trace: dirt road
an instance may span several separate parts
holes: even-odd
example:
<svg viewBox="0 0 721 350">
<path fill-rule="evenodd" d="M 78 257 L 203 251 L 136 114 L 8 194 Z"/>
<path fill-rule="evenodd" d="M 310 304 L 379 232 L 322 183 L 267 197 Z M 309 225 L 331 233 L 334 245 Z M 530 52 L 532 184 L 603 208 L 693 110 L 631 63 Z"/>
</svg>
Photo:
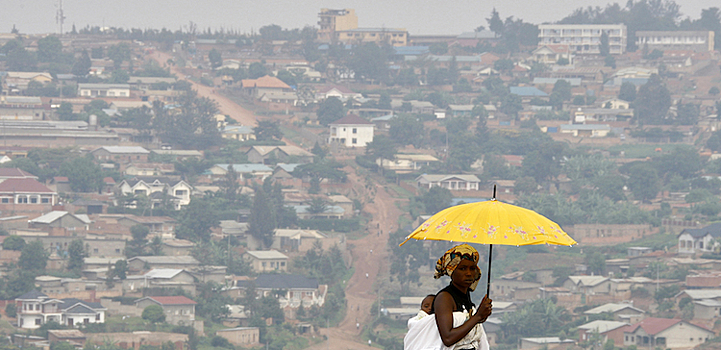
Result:
<svg viewBox="0 0 721 350">
<path fill-rule="evenodd" d="M 257 123 L 257 119 L 253 112 L 246 109 L 224 96 L 216 92 L 215 88 L 196 83 L 190 80 L 184 79 L 185 75 L 178 66 L 170 66 L 170 71 L 177 76 L 179 80 L 185 80 L 191 83 L 193 89 L 197 91 L 199 96 L 209 98 L 215 100 L 218 104 L 219 111 L 223 114 L 228 115 L 240 124 L 254 127 Z M 156 50 L 147 57 L 154 59 L 162 65 L 167 63 L 168 60 L 174 57 L 170 54 Z"/>
</svg>

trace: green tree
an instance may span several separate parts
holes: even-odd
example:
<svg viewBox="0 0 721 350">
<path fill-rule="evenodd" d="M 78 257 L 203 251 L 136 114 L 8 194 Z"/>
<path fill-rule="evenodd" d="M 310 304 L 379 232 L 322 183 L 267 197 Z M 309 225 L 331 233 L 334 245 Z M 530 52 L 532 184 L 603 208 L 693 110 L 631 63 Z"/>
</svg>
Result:
<svg viewBox="0 0 721 350">
<path fill-rule="evenodd" d="M 326 99 L 320 103 L 319 102 L 317 113 L 318 121 L 323 125 L 327 125 L 333 122 L 342 118 L 345 114 L 345 109 L 342 102 L 338 98 L 333 96 Z"/>
<path fill-rule="evenodd" d="M 119 69 L 124 61 L 130 61 L 131 57 L 131 51 L 130 47 L 128 43 L 119 43 L 108 48 L 108 56 L 114 63 L 115 70 Z"/>
<path fill-rule="evenodd" d="M 503 100 L 499 109 L 502 112 L 510 116 L 516 117 L 521 110 L 523 109 L 522 100 L 520 96 L 513 94 L 507 94 Z"/>
<path fill-rule="evenodd" d="M 254 62 L 249 65 L 248 72 L 248 78 L 253 79 L 255 79 L 268 75 L 268 70 L 263 63 L 259 62 Z"/>
<path fill-rule="evenodd" d="M 610 53 L 609 38 L 607 31 L 603 30 L 600 39 L 599 47 L 600 55 L 606 57 L 604 56 L 609 56 Z"/>
<path fill-rule="evenodd" d="M 113 274 L 119 278 L 121 280 L 125 280 L 127 276 L 128 268 L 127 261 L 123 259 L 119 260 L 117 260 L 113 268 Z"/>
<path fill-rule="evenodd" d="M 366 145 L 366 155 L 370 157 L 374 160 L 380 159 L 383 160 L 393 160 L 396 154 L 398 146 L 392 138 L 388 136 L 382 135 L 375 135 L 373 141 Z"/>
<path fill-rule="evenodd" d="M 16 235 L 11 235 L 7 237 L 6 237 L 2 244 L 3 249 L 6 250 L 22 251 L 26 244 L 25 240 L 21 237 Z"/>
<path fill-rule="evenodd" d="M 5 308 L 5 313 L 7 317 L 14 318 L 17 316 L 17 311 L 16 304 L 14 303 L 8 303 Z"/>
<path fill-rule="evenodd" d="M 86 255 L 83 242 L 81 239 L 74 239 L 68 247 L 68 252 L 69 258 L 67 266 L 68 270 L 80 271 L 82 269 Z"/>
<path fill-rule="evenodd" d="M 516 180 L 514 187 L 514 192 L 521 194 L 529 194 L 537 192 L 538 185 L 534 178 L 529 176 L 525 176 L 520 178 Z"/>
<path fill-rule="evenodd" d="M 278 299 L 272 295 L 261 297 L 258 313 L 258 315 L 266 319 L 272 319 L 273 324 L 282 324 L 284 321 L 284 315 L 283 311 L 280 306 Z"/>
<path fill-rule="evenodd" d="M 210 240 L 211 228 L 218 227 L 220 223 L 220 219 L 218 211 L 214 209 L 208 199 L 202 198 L 195 198 L 181 210 L 179 217 L 179 224 L 176 228 L 175 232 L 178 237 L 196 242 L 206 242 Z"/>
<path fill-rule="evenodd" d="M 185 149 L 199 149 L 204 150 L 219 144 L 222 139 L 218 130 L 215 116 L 218 112 L 216 101 L 206 97 L 199 97 L 195 91 L 188 91 L 180 98 L 179 107 L 171 110 L 166 108 L 162 103 L 156 102 L 153 108 L 155 116 L 153 120 L 153 128 L 158 134 L 163 142 L 179 146 Z"/>
<path fill-rule="evenodd" d="M 425 133 L 423 122 L 417 117 L 412 115 L 401 114 L 390 120 L 389 136 L 399 144 L 404 145 L 412 144 L 416 147 L 420 147 L 422 145 Z"/>
<path fill-rule="evenodd" d="M 491 17 L 486 19 L 490 30 L 496 34 L 496 37 L 500 37 L 503 36 L 505 28 L 503 22 L 500 17 L 499 13 L 494 7 L 491 13 Z"/>
<path fill-rule="evenodd" d="M 31 52 L 27 51 L 24 47 L 18 47 L 20 48 L 13 49 L 8 52 L 5 60 L 8 71 L 32 71 L 36 70 L 37 60 L 36 56 Z"/>
<path fill-rule="evenodd" d="M 647 82 L 639 88 L 636 99 L 634 113 L 639 123 L 650 124 L 663 124 L 666 120 L 668 111 L 672 103 L 670 93 L 666 87 L 662 83 L 661 78 L 654 73 Z"/>
<path fill-rule="evenodd" d="M 426 214 L 434 214 L 438 212 L 451 206 L 452 201 L 453 197 L 452 193 L 447 189 L 438 186 L 434 186 L 420 196 L 420 199 L 424 206 Z"/>
<path fill-rule="evenodd" d="M 619 92 L 618 98 L 624 100 L 628 102 L 633 102 L 636 98 L 637 93 L 636 91 L 636 87 L 633 83 L 629 82 L 624 82 L 621 86 Z"/>
<path fill-rule="evenodd" d="M 71 103 L 66 102 L 62 102 L 59 107 L 57 111 L 57 114 L 59 119 L 64 121 L 75 120 L 76 116 L 73 112 L 73 108 Z"/>
<path fill-rule="evenodd" d="M 101 168 L 94 162 L 92 155 L 86 155 L 86 156 L 76 158 L 61 165 L 59 173 L 64 176 L 68 177 L 71 187 L 74 191 L 81 192 L 97 192 L 102 188 L 104 175 Z"/>
<path fill-rule="evenodd" d="M 37 43 L 38 47 L 37 54 L 38 60 L 41 62 L 60 62 L 62 55 L 62 43 L 56 36 L 50 35 L 40 39 Z"/>
<path fill-rule="evenodd" d="M 380 47 L 373 43 L 364 43 L 353 48 L 352 53 L 347 64 L 350 69 L 354 71 L 356 80 L 361 80 L 379 81 L 384 82 L 388 79 L 388 68 L 387 63 L 390 47 Z"/>
<path fill-rule="evenodd" d="M 619 169 L 622 172 L 629 176 L 628 183 L 629 188 L 633 194 L 635 199 L 646 201 L 650 200 L 656 197 L 661 188 L 658 174 L 652 165 L 646 162 L 635 162 L 627 164 Z"/>
<path fill-rule="evenodd" d="M 222 66 L 223 60 L 221 54 L 217 49 L 213 48 L 209 53 L 208 56 L 211 66 L 212 69 L 216 69 Z"/>
<path fill-rule="evenodd" d="M 36 240 L 25 245 L 21 252 L 18 262 L 18 266 L 22 269 L 28 271 L 44 271 L 47 262 L 48 254 L 44 249 L 42 242 Z"/>
<path fill-rule="evenodd" d="M 143 319 L 153 323 L 161 323 L 165 322 L 166 316 L 163 309 L 160 305 L 150 305 L 145 307 L 143 311 L 141 316 Z"/>
<path fill-rule="evenodd" d="M 254 237 L 263 243 L 266 247 L 270 247 L 273 241 L 273 234 L 276 227 L 276 220 L 271 203 L 262 187 L 258 187 L 256 190 L 250 214 L 248 232 Z"/>
<path fill-rule="evenodd" d="M 556 92 L 560 94 L 560 96 L 563 100 L 564 101 L 568 101 L 572 96 L 572 89 L 571 85 L 568 81 L 563 79 L 558 79 L 554 85 L 552 92 Z"/>
<path fill-rule="evenodd" d="M 281 140 L 283 137 L 283 132 L 281 131 L 279 122 L 276 122 L 268 120 L 258 121 L 258 126 L 253 129 L 257 141 L 268 141 Z"/>
<path fill-rule="evenodd" d="M 584 259 L 588 269 L 588 271 L 596 275 L 600 275 L 600 276 L 604 275 L 606 267 L 605 262 L 605 256 L 597 251 L 593 251 L 588 253 L 587 253 Z"/>
</svg>

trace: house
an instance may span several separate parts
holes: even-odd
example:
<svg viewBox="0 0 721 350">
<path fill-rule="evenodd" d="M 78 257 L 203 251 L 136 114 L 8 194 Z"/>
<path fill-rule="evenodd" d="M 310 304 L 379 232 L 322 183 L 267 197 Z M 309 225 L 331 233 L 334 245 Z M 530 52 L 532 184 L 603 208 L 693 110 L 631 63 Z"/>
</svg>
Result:
<svg viewBox="0 0 721 350">
<path fill-rule="evenodd" d="M 622 344 L 624 337 L 623 329 L 630 324 L 618 321 L 596 320 L 591 322 L 578 326 L 579 334 L 579 342 L 585 342 L 590 340 L 594 333 L 596 333 L 601 336 L 601 343 L 604 344 L 609 340 L 613 340 L 615 344 Z"/>
<path fill-rule="evenodd" d="M 97 161 L 104 162 L 112 162 L 120 164 L 134 163 L 147 163 L 150 151 L 142 147 L 136 146 L 104 146 L 91 151 L 90 153 Z"/>
<path fill-rule="evenodd" d="M 324 234 L 315 230 L 289 229 L 276 229 L 274 233 L 274 239 L 271 248 L 278 250 L 281 250 L 289 252 L 299 252 L 303 253 L 311 249 L 315 243 L 328 237 Z"/>
<path fill-rule="evenodd" d="M 384 28 L 357 28 L 345 30 L 339 30 L 335 32 L 335 39 L 347 45 L 358 45 L 366 43 L 374 43 L 380 46 L 387 44 L 391 46 L 406 46 L 408 42 L 408 33 L 405 29 L 399 28 Z"/>
<path fill-rule="evenodd" d="M 245 291 L 251 284 L 254 285 L 256 296 L 260 298 L 273 295 L 277 296 L 281 308 L 285 308 L 289 306 L 296 309 L 302 304 L 304 308 L 308 308 L 312 306 L 323 306 L 327 291 L 327 285 L 320 285 L 316 279 L 299 275 L 279 274 L 261 274 L 254 280 L 238 280 L 234 287 Z M 285 292 L 279 294 L 279 291 Z"/>
<path fill-rule="evenodd" d="M 29 228 L 32 228 L 44 230 L 48 230 L 51 228 L 76 228 L 87 229 L 87 227 L 91 222 L 87 215 L 83 214 L 77 214 L 79 215 L 72 214 L 66 211 L 51 211 L 51 212 L 31 220 L 29 220 Z"/>
<path fill-rule="evenodd" d="M 190 256 L 138 256 L 127 260 L 129 271 L 144 271 L 150 269 L 190 269 L 199 266 L 200 264 L 194 257 Z"/>
<path fill-rule="evenodd" d="M 192 242 L 187 240 L 179 239 L 168 239 L 163 241 L 163 248 L 162 248 L 164 255 L 168 256 L 191 255 L 191 251 L 196 245 Z"/>
<path fill-rule="evenodd" d="M 237 328 L 224 329 L 216 331 L 216 335 L 222 337 L 226 339 L 232 344 L 236 346 L 248 347 L 249 346 L 258 345 L 260 340 L 259 339 L 259 327 L 235 327 Z"/>
<path fill-rule="evenodd" d="M 253 270 L 259 273 L 270 271 L 287 271 L 287 267 L 289 259 L 286 255 L 275 250 L 271 250 L 267 251 L 247 251 L 242 257 L 249 263 Z"/>
<path fill-rule="evenodd" d="M 27 178 L 37 180 L 38 177 L 23 170 L 18 168 L 0 168 L 0 182 L 4 181 L 8 179 L 23 179 Z"/>
<path fill-rule="evenodd" d="M 721 235 L 721 223 L 715 223 L 699 229 L 685 228 L 678 236 L 678 254 L 688 254 L 712 252 L 718 244 L 716 241 Z"/>
<path fill-rule="evenodd" d="M 170 163 L 133 163 L 126 167 L 124 171 L 124 175 L 132 177 L 139 176 L 161 176 L 175 172 L 175 168 L 174 164 Z"/>
<path fill-rule="evenodd" d="M 49 104 L 43 104 L 41 97 L 27 96 L 0 96 L 0 120 L 24 120 L 28 121 L 33 120 L 49 120 L 54 114 Z"/>
<path fill-rule="evenodd" d="M 318 13 L 319 19 L 318 41 L 325 43 L 331 43 L 337 40 L 336 32 L 345 30 L 358 28 L 358 18 L 353 9 L 335 9 L 321 8 L 319 15 Z"/>
<path fill-rule="evenodd" d="M 318 88 L 315 95 L 315 99 L 319 101 L 325 100 L 330 97 L 335 97 L 339 99 L 344 102 L 350 99 L 355 99 L 355 100 L 363 98 L 362 94 L 355 92 L 346 87 L 338 85 L 329 85 Z"/>
<path fill-rule="evenodd" d="M 566 59 L 569 63 L 572 63 L 572 59 L 573 57 L 570 51 L 569 45 L 559 44 L 546 44 L 544 45 L 540 45 L 534 50 L 532 52 L 533 59 L 537 62 L 549 65 L 553 65 L 557 63 L 560 59 Z"/>
<path fill-rule="evenodd" d="M 128 275 L 125 280 L 122 280 L 122 290 L 131 293 L 142 290 L 145 295 L 152 294 L 154 289 L 160 291 L 167 289 L 181 289 L 195 296 L 196 289 L 195 284 L 198 280 L 189 272 L 183 269 L 155 268 L 142 275 Z"/>
<path fill-rule="evenodd" d="M 653 50 L 668 51 L 682 51 L 709 52 L 714 50 L 715 38 L 715 33 L 712 31 L 637 31 L 635 34 L 637 47 L 641 48 L 649 52 Z"/>
<path fill-rule="evenodd" d="M 28 86 L 32 81 L 44 85 L 53 81 L 52 74 L 45 72 L 10 72 L 5 72 L 4 86 L 4 90 L 14 93 L 19 93 L 27 90 Z"/>
<path fill-rule="evenodd" d="M 78 85 L 78 96 L 83 97 L 93 98 L 112 97 L 130 97 L 130 84 L 106 84 L 86 83 L 82 83 Z"/>
<path fill-rule="evenodd" d="M 701 300 L 697 300 L 693 301 L 693 319 L 704 319 L 708 320 L 718 318 L 721 314 L 721 301 L 706 299 Z"/>
<path fill-rule="evenodd" d="M 259 179 L 262 181 L 273 174 L 273 169 L 266 165 L 262 164 L 233 164 L 232 169 L 239 175 L 239 181 L 243 181 L 247 179 Z M 221 179 L 227 175 L 230 164 L 216 164 L 207 170 L 203 174 L 213 179 Z"/>
<path fill-rule="evenodd" d="M 149 198 L 153 208 L 161 206 L 166 204 L 166 202 L 171 204 L 175 210 L 179 210 L 184 206 L 190 203 L 193 187 L 183 180 L 166 177 L 146 177 L 136 176 L 135 178 L 121 181 L 117 186 L 118 190 L 124 195 L 129 196 L 145 196 Z"/>
<path fill-rule="evenodd" d="M 48 340 L 50 343 L 67 342 L 74 346 L 84 346 L 86 339 L 86 335 L 79 330 L 75 329 L 55 329 L 53 330 L 48 330 Z"/>
<path fill-rule="evenodd" d="M 296 213 L 299 219 L 325 218 L 328 219 L 341 219 L 346 215 L 345 211 L 342 207 L 335 205 L 327 205 L 322 212 L 316 212 L 312 210 L 310 205 L 297 205 L 293 206 L 290 206 Z"/>
<path fill-rule="evenodd" d="M 623 345 L 627 347 L 633 345 L 640 347 L 660 347 L 665 349 L 686 348 L 693 348 L 705 342 L 709 339 L 715 336 L 714 332 L 703 327 L 692 324 L 687 321 L 679 319 L 670 319 L 650 317 L 638 323 L 624 327 L 624 340 Z"/>
<path fill-rule="evenodd" d="M 533 338 L 521 338 L 520 343 L 519 349 L 549 349 L 553 349 L 557 348 L 562 345 L 572 345 L 576 342 L 570 339 L 563 339 L 563 340 L 558 337 L 537 337 Z"/>
<path fill-rule="evenodd" d="M 162 149 L 152 150 L 152 153 L 160 156 L 169 158 L 172 160 L 181 161 L 189 159 L 198 159 L 198 160 L 203 158 L 203 152 L 196 150 L 184 150 Z"/>
<path fill-rule="evenodd" d="M 560 124 L 560 133 L 570 134 L 575 137 L 606 137 L 611 131 L 611 127 L 607 124 Z"/>
<path fill-rule="evenodd" d="M 291 146 L 252 146 L 246 153 L 249 162 L 254 163 L 266 164 L 287 163 L 301 163 L 301 164 L 313 162 L 314 155 L 311 153 L 299 147 L 290 145 Z"/>
<path fill-rule="evenodd" d="M 570 291 L 588 295 L 599 294 L 608 294 L 611 289 L 611 283 L 609 278 L 601 276 L 569 276 L 562 286 Z"/>
<path fill-rule="evenodd" d="M 143 309 L 151 305 L 161 305 L 166 316 L 166 322 L 174 325 L 187 326 L 193 326 L 195 319 L 195 308 L 196 302 L 184 296 L 151 296 L 136 300 L 135 303 L 136 307 Z"/>
<path fill-rule="evenodd" d="M 635 307 L 631 304 L 625 303 L 608 303 L 603 305 L 590 309 L 584 312 L 584 315 L 590 316 L 595 315 L 600 315 L 604 313 L 608 313 L 613 315 L 615 321 L 620 321 L 629 319 L 642 318 L 646 311 Z"/>
<path fill-rule="evenodd" d="M 415 179 L 416 185 L 419 188 L 428 189 L 437 186 L 450 190 L 463 191 L 479 190 L 480 180 L 477 176 L 473 175 L 457 174 L 458 175 L 450 174 L 446 175 L 442 174 L 423 174 Z"/>
<path fill-rule="evenodd" d="M 226 125 L 220 132 L 222 137 L 226 139 L 230 139 L 240 141 L 244 141 L 255 140 L 256 136 L 253 128 L 249 126 L 239 125 Z"/>
<path fill-rule="evenodd" d="M 256 79 L 243 79 L 241 82 L 242 91 L 256 99 L 259 99 L 264 96 L 271 96 L 286 93 L 292 93 L 293 89 L 288 85 L 276 77 L 272 77 L 267 75 Z"/>
<path fill-rule="evenodd" d="M 522 98 L 545 97 L 543 98 L 548 97 L 548 94 L 542 91 L 535 87 L 531 86 L 514 86 L 510 88 L 510 93 L 516 95 L 520 96 Z"/>
<path fill-rule="evenodd" d="M 600 54 L 600 40 L 603 33 L 607 33 L 609 44 L 609 53 L 615 55 L 623 54 L 626 48 L 627 32 L 627 27 L 623 24 L 542 24 L 538 26 L 539 32 L 539 46 L 554 44 L 564 44 L 569 46 L 570 51 L 579 54 Z"/>
<path fill-rule="evenodd" d="M 84 324 L 105 322 L 105 308 L 98 303 L 85 302 L 74 298 L 60 299 L 50 298 L 45 294 L 36 290 L 32 290 L 16 298 L 17 308 L 17 327 L 27 329 L 35 329 L 49 322 L 55 322 L 64 325 L 71 326 L 78 326 Z"/>
<path fill-rule="evenodd" d="M 439 161 L 436 157 L 426 154 L 396 154 L 393 160 L 378 158 L 375 163 L 387 170 L 392 170 L 398 173 L 404 174 L 405 173 L 409 173 L 420 170 L 424 167 L 428 167 L 431 164 Z"/>
<path fill-rule="evenodd" d="M 374 124 L 354 114 L 349 114 L 344 117 L 329 124 L 330 132 L 329 143 L 339 143 L 346 147 L 364 147 L 369 143 L 373 141 L 374 130 L 375 126 Z"/>
<path fill-rule="evenodd" d="M 153 87 L 155 85 L 171 85 L 176 83 L 178 79 L 171 77 L 143 77 L 131 76 L 128 81 L 131 87 L 136 90 L 154 90 Z M 156 90 L 159 88 L 155 88 Z"/>
<path fill-rule="evenodd" d="M 57 204 L 58 198 L 58 194 L 36 180 L 31 178 L 10 178 L 0 182 L 0 210 L 12 210 L 12 207 L 19 204 L 35 206 L 51 206 Z"/>
</svg>

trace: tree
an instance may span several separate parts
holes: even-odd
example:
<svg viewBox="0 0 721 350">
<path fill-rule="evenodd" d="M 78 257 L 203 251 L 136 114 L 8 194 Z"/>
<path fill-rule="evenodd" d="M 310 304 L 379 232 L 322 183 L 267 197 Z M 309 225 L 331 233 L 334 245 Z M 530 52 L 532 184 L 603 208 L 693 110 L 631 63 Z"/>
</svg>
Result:
<svg viewBox="0 0 721 350">
<path fill-rule="evenodd" d="M 248 232 L 254 237 L 263 243 L 266 247 L 270 247 L 273 241 L 273 234 L 276 227 L 276 220 L 271 203 L 262 187 L 258 187 L 257 186 L 249 219 L 249 223 Z"/>
<path fill-rule="evenodd" d="M 176 228 L 176 235 L 181 238 L 190 240 L 196 242 L 206 242 L 210 240 L 211 232 L 211 228 L 220 226 L 220 219 L 218 210 L 214 209 L 209 201 L 204 198 L 195 198 L 181 210 L 179 217 L 179 224 Z"/>
<path fill-rule="evenodd" d="M 125 280 L 127 276 L 128 268 L 127 261 L 123 259 L 119 260 L 117 260 L 114 266 L 113 270 L 113 274 L 119 278 L 121 280 Z"/>
<path fill-rule="evenodd" d="M 559 93 L 560 97 L 565 101 L 569 100 L 572 96 L 572 89 L 571 85 L 569 81 L 562 79 L 560 79 L 555 82 L 552 92 L 552 93 L 555 92 Z"/>
<path fill-rule="evenodd" d="M 628 175 L 629 175 L 628 186 L 633 194 L 635 199 L 645 201 L 651 200 L 656 197 L 661 188 L 661 186 L 657 172 L 652 165 L 646 162 L 634 162 L 625 165 L 619 169 L 621 171 Z"/>
<path fill-rule="evenodd" d="M 635 100 L 637 96 L 635 83 L 634 84 L 630 82 L 623 82 L 620 88 L 618 98 L 628 102 L 631 102 Z"/>
<path fill-rule="evenodd" d="M 355 46 L 352 51 L 349 61 L 347 63 L 348 67 L 355 72 L 355 79 L 361 80 L 384 81 L 388 80 L 388 68 L 387 63 L 390 47 L 380 47 L 372 42 Z"/>
<path fill-rule="evenodd" d="M 601 57 L 602 56 L 608 56 L 610 53 L 609 39 L 607 31 L 603 30 L 602 34 L 600 38 L 599 49 Z"/>
<path fill-rule="evenodd" d="M 172 109 L 167 109 L 163 104 L 156 101 L 153 106 L 155 116 L 153 120 L 153 128 L 158 134 L 163 142 L 177 145 L 185 149 L 199 149 L 203 150 L 219 144 L 222 139 L 218 130 L 215 116 L 218 112 L 216 101 L 206 97 L 199 97 L 195 91 L 188 91 L 180 98 L 179 107 Z"/>
<path fill-rule="evenodd" d="M 325 212 L 328 208 L 328 204 L 323 198 L 317 197 L 313 198 L 309 204 L 308 212 L 312 214 L 320 214 Z"/>
<path fill-rule="evenodd" d="M 593 251 L 586 254 L 585 258 L 585 262 L 589 271 L 593 274 L 601 276 L 604 274 L 606 266 L 605 263 L 605 256 L 597 251 Z"/>
<path fill-rule="evenodd" d="M 319 122 L 323 125 L 327 125 L 333 122 L 342 118 L 345 114 L 345 110 L 342 101 L 336 97 L 333 96 L 326 99 L 320 103 L 317 111 L 316 112 Z"/>
<path fill-rule="evenodd" d="M 128 258 L 145 255 L 144 249 L 147 242 L 147 237 L 150 231 L 148 227 L 141 224 L 136 224 L 130 228 L 132 238 L 126 245 L 125 253 Z"/>
<path fill-rule="evenodd" d="M 222 58 L 221 53 L 216 49 L 214 48 L 209 52 L 208 56 L 212 69 L 216 69 L 222 66 L 223 61 Z"/>
<path fill-rule="evenodd" d="M 366 145 L 366 155 L 370 156 L 374 160 L 381 159 L 381 164 L 383 159 L 389 160 L 393 159 L 397 151 L 398 146 L 392 138 L 388 136 L 382 135 L 375 135 L 373 141 Z"/>
<path fill-rule="evenodd" d="M 452 201 L 453 197 L 452 193 L 447 189 L 437 186 L 435 186 L 430 188 L 427 192 L 423 193 L 420 198 L 423 204 L 425 209 L 425 213 L 430 214 L 434 214 L 438 212 L 451 206 Z"/>
<path fill-rule="evenodd" d="M 83 157 L 79 157 L 72 160 L 61 165 L 59 173 L 64 176 L 68 177 L 71 187 L 74 191 L 81 192 L 97 192 L 102 188 L 104 175 L 101 168 L 94 161 L 93 156 L 89 154 Z"/>
<path fill-rule="evenodd" d="M 47 261 L 48 255 L 43 246 L 42 242 L 37 240 L 27 244 L 22 250 L 19 258 L 18 265 L 21 269 L 28 271 L 44 271 Z"/>
<path fill-rule="evenodd" d="M 610 55 L 604 57 L 604 66 L 613 68 L 614 70 L 616 67 L 616 62 L 614 57 Z"/>
<path fill-rule="evenodd" d="M 74 239 L 68 247 L 68 252 L 69 258 L 67 267 L 69 271 L 70 270 L 80 271 L 82 269 L 86 255 L 83 242 L 81 239 Z"/>
<path fill-rule="evenodd" d="M 8 71 L 32 71 L 36 70 L 37 58 L 33 53 L 28 51 L 24 47 L 20 47 L 9 51 L 5 60 Z"/>
<path fill-rule="evenodd" d="M 507 94 L 504 98 L 500 107 L 499 110 L 507 115 L 516 117 L 521 110 L 523 110 L 522 99 L 519 95 L 513 94 Z"/>
<path fill-rule="evenodd" d="M 254 62 L 249 65 L 248 72 L 248 78 L 253 79 L 255 79 L 268 75 L 268 70 L 263 63 L 259 62 Z"/>
<path fill-rule="evenodd" d="M 60 40 L 55 36 L 49 35 L 37 41 L 38 48 L 37 52 L 38 60 L 41 62 L 54 62 L 59 63 L 60 59 L 62 55 L 62 44 Z"/>
<path fill-rule="evenodd" d="M 130 61 L 131 57 L 131 52 L 130 47 L 128 43 L 119 43 L 108 48 L 108 56 L 114 63 L 114 67 L 116 70 L 119 69 L 124 61 Z"/>
<path fill-rule="evenodd" d="M 422 144 L 425 133 L 423 122 L 416 116 L 404 114 L 400 114 L 390 120 L 389 136 L 399 144 L 402 145 L 406 145 L 411 144 L 418 147 Z"/>
<path fill-rule="evenodd" d="M 529 194 L 537 192 L 538 185 L 533 177 L 525 176 L 527 177 L 522 177 L 516 180 L 514 187 L 514 191 L 521 194 Z"/>
<path fill-rule="evenodd" d="M 663 124 L 666 120 L 668 111 L 671 106 L 672 102 L 670 93 L 666 87 L 662 84 L 661 78 L 654 73 L 647 82 L 639 88 L 636 100 L 634 113 L 639 123 L 650 124 Z"/>
<path fill-rule="evenodd" d="M 503 36 L 504 32 L 504 26 L 503 22 L 500 18 L 500 16 L 498 12 L 494 7 L 491 14 L 491 17 L 486 19 L 489 26 L 489 29 L 496 34 L 496 37 L 500 37 Z"/>
<path fill-rule="evenodd" d="M 270 141 L 281 140 L 283 137 L 283 132 L 281 131 L 279 122 L 276 122 L 268 120 L 258 121 L 258 126 L 253 129 L 257 141 Z"/>
<path fill-rule="evenodd" d="M 165 322 L 166 316 L 163 309 L 161 305 L 150 305 L 145 307 L 143 311 L 141 316 L 143 319 L 153 323 L 160 323 Z"/>
<path fill-rule="evenodd" d="M 509 59 L 500 59 L 494 62 L 494 69 L 501 72 L 509 72 L 513 69 L 515 65 L 513 61 Z"/>
<path fill-rule="evenodd" d="M 7 317 L 14 318 L 17 316 L 17 311 L 16 304 L 14 303 L 8 303 L 5 308 L 5 313 Z"/>
<path fill-rule="evenodd" d="M 2 244 L 3 249 L 6 250 L 22 251 L 26 244 L 25 240 L 21 237 L 16 235 L 11 235 L 7 237 L 6 237 Z"/>
<path fill-rule="evenodd" d="M 258 315 L 266 319 L 272 319 L 273 324 L 282 324 L 284 321 L 284 313 L 280 306 L 278 299 L 274 296 L 270 295 L 261 298 L 258 312 Z"/>
</svg>

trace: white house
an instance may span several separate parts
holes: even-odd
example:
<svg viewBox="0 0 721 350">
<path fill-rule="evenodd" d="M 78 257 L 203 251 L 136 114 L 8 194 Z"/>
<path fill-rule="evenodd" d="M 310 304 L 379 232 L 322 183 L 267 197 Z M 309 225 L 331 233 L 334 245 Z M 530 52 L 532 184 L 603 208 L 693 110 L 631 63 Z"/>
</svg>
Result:
<svg viewBox="0 0 721 350">
<path fill-rule="evenodd" d="M 98 303 L 85 302 L 75 298 L 58 299 L 50 298 L 45 294 L 36 290 L 33 290 L 22 295 L 15 299 L 17 306 L 17 327 L 27 329 L 36 329 L 49 322 L 55 322 L 63 325 L 72 326 L 78 326 L 82 324 L 97 323 L 104 323 L 106 308 Z"/>
<path fill-rule="evenodd" d="M 429 189 L 437 186 L 445 188 L 449 190 L 466 191 L 479 190 L 480 179 L 475 175 L 459 174 L 451 174 L 447 175 L 443 174 L 438 175 L 434 174 L 423 174 L 416 178 L 415 182 L 416 182 L 418 188 L 422 188 Z"/>
<path fill-rule="evenodd" d="M 698 229 L 684 229 L 678 236 L 678 253 L 683 254 L 693 254 L 699 252 L 703 253 L 706 252 L 712 252 L 717 244 L 716 240 L 721 236 L 721 223 L 717 223 Z"/>
<path fill-rule="evenodd" d="M 100 97 L 130 97 L 130 84 L 104 84 L 86 83 L 78 84 L 78 95 L 82 97 L 89 97 L 93 98 Z"/>
<path fill-rule="evenodd" d="M 144 195 L 150 198 L 154 207 L 161 205 L 166 200 L 173 204 L 175 210 L 179 210 L 184 206 L 190 203 L 190 197 L 193 187 L 185 181 L 160 177 L 136 177 L 132 179 L 121 181 L 117 186 L 122 194 L 127 195 Z"/>
<path fill-rule="evenodd" d="M 347 147 L 365 147 L 369 143 L 373 141 L 374 131 L 374 124 L 354 114 L 348 114 L 348 115 L 330 124 L 330 134 L 329 143 L 339 143 Z"/>
<path fill-rule="evenodd" d="M 633 345 L 640 347 L 648 348 L 657 347 L 665 349 L 684 348 L 693 348 L 705 342 L 709 339 L 715 336 L 714 332 L 708 329 L 692 324 L 687 321 L 679 319 L 670 319 L 649 317 L 638 323 L 624 328 L 624 340 L 623 345 L 626 347 Z"/>
</svg>

